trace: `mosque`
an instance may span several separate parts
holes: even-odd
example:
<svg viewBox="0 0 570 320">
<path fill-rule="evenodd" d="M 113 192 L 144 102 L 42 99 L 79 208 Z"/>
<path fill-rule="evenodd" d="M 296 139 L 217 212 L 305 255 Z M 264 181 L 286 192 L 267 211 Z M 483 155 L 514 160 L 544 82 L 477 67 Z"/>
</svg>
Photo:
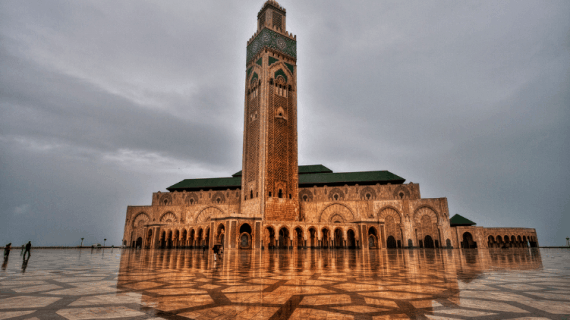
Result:
<svg viewBox="0 0 570 320">
<path fill-rule="evenodd" d="M 297 122 L 297 93 L 296 36 L 286 31 L 286 10 L 273 0 L 267 0 L 257 15 L 257 30 L 247 43 L 242 170 L 229 177 L 202 179 L 185 179 L 167 188 L 168 192 L 153 192 L 151 206 L 127 206 L 123 240 L 123 246 L 146 248 L 198 248 L 205 246 L 223 245 L 226 249 L 323 248 L 378 249 L 403 248 L 494 248 L 538 246 L 536 230 L 528 228 L 484 228 L 457 214 L 450 219 L 447 198 L 422 198 L 419 185 L 388 171 L 346 172 L 335 172 L 323 165 L 298 165 Z"/>
</svg>

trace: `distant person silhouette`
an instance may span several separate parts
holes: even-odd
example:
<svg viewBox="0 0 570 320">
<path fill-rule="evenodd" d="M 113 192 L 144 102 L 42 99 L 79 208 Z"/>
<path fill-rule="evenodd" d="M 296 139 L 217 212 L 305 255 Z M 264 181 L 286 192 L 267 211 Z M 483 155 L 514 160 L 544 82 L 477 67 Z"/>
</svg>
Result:
<svg viewBox="0 0 570 320">
<path fill-rule="evenodd" d="M 28 259 L 29 259 L 31 255 L 30 251 L 31 247 L 31 241 L 30 241 L 26 244 L 25 249 L 23 256 L 23 259 L 26 260 L 26 252 L 28 255 Z"/>
<path fill-rule="evenodd" d="M 11 243 L 9 243 L 5 245 L 4 254 L 4 259 L 6 260 L 9 256 L 9 255 L 11 248 Z"/>
<path fill-rule="evenodd" d="M 206 251 L 206 246 L 204 244 L 202 245 L 203 253 L 207 252 Z"/>
</svg>

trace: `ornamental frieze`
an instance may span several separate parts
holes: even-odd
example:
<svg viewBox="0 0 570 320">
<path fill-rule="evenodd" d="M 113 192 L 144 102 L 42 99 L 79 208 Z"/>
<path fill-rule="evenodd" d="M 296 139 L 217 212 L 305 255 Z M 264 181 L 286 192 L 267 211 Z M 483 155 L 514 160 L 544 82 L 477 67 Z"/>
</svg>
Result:
<svg viewBox="0 0 570 320">
<path fill-rule="evenodd" d="M 295 59 L 296 59 L 296 41 L 289 38 L 269 29 L 265 28 L 259 32 L 259 33 L 254 39 L 247 47 L 247 62 L 249 63 L 264 47 L 268 47 L 280 52 Z"/>
</svg>

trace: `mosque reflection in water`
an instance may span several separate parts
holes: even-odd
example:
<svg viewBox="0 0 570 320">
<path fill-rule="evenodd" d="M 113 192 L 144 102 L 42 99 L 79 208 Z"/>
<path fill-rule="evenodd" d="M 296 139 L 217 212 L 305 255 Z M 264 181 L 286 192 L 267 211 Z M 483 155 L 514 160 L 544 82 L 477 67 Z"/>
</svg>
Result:
<svg viewBox="0 0 570 320">
<path fill-rule="evenodd" d="M 253 250 L 227 251 L 215 260 L 213 254 L 199 250 L 125 250 L 121 256 L 118 288 L 142 293 L 142 305 L 171 314 L 197 319 L 228 318 L 292 319 L 332 317 L 351 319 L 355 317 L 413 318 L 420 314 L 429 315 L 438 310 L 461 310 L 461 290 L 468 289 L 498 291 L 487 285 L 496 280 L 484 280 L 486 273 L 504 270 L 514 273 L 543 269 L 540 253 L 537 249 L 475 250 Z M 520 313 L 529 313 L 509 304 L 508 299 L 496 298 L 504 302 L 484 302 L 479 313 L 496 314 L 515 309 Z M 498 310 L 489 313 L 489 304 L 505 304 Z M 472 304 L 469 310 L 476 313 Z M 499 291 L 507 296 L 512 293 Z M 471 282 L 479 282 L 469 288 Z M 479 301 L 476 296 L 471 303 Z"/>
</svg>

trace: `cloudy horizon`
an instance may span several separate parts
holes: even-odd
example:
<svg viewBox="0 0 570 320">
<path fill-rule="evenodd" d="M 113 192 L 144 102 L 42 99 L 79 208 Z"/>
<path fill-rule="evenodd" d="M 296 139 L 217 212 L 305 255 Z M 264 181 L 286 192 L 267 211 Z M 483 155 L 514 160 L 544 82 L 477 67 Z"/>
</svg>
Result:
<svg viewBox="0 0 570 320">
<path fill-rule="evenodd" d="M 570 235 L 569 195 L 570 106 L 570 1 L 362 1 L 350 2 L 321 0 L 307 2 L 279 1 L 287 10 L 287 30 L 297 36 L 299 164 L 322 164 L 335 171 L 387 170 L 420 185 L 422 198 L 448 197 L 450 216 L 458 213 L 484 227 L 535 227 L 541 246 L 563 246 Z M 103 243 L 121 245 L 127 205 L 150 205 L 152 194 L 184 179 L 229 176 L 241 169 L 246 41 L 256 32 L 256 16 L 264 1 L 164 1 L 7 1 L 0 2 L 0 227 L 0 244 L 69 245 Z"/>
</svg>

